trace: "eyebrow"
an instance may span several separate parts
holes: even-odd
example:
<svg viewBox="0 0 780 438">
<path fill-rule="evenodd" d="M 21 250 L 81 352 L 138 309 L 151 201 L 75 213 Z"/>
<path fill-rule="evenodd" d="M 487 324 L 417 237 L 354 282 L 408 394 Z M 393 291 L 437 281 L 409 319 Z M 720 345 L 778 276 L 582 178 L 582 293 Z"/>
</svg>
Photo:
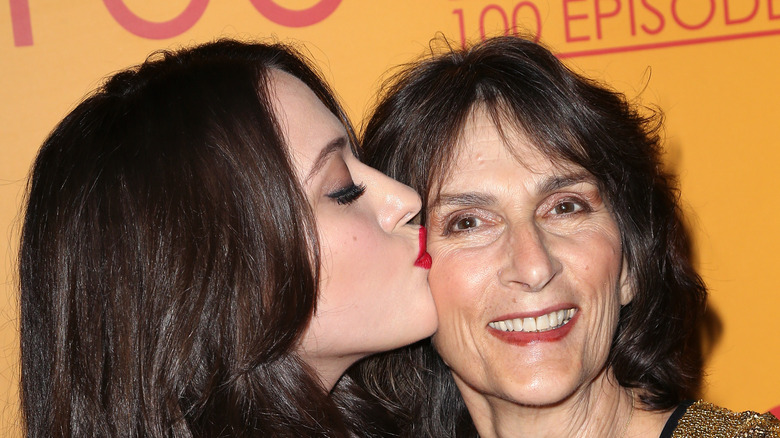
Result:
<svg viewBox="0 0 780 438">
<path fill-rule="evenodd" d="M 596 184 L 595 177 L 583 169 L 581 169 L 577 172 L 560 175 L 554 175 L 544 178 L 536 184 L 536 192 L 542 194 L 548 193 L 567 187 L 584 182 Z"/>
<path fill-rule="evenodd" d="M 348 143 L 346 136 L 341 136 L 330 141 L 320 152 L 313 164 L 305 180 L 307 182 L 319 172 L 325 165 L 331 155 L 341 152 L 347 145 Z"/>
<path fill-rule="evenodd" d="M 482 192 L 462 192 L 464 193 L 449 194 L 445 193 L 438 196 L 431 207 L 432 210 L 445 206 L 452 207 L 466 207 L 494 205 L 498 202 L 497 198 L 490 194 Z M 595 183 L 595 179 L 591 174 L 583 170 L 582 171 L 573 173 L 546 177 L 537 183 L 535 187 L 537 193 L 545 194 L 583 182 Z"/>
<path fill-rule="evenodd" d="M 481 192 L 463 192 L 465 193 L 449 194 L 440 194 L 431 208 L 436 209 L 440 207 L 447 206 L 461 207 L 466 206 L 483 206 L 497 204 L 497 199 L 495 196 Z"/>
</svg>

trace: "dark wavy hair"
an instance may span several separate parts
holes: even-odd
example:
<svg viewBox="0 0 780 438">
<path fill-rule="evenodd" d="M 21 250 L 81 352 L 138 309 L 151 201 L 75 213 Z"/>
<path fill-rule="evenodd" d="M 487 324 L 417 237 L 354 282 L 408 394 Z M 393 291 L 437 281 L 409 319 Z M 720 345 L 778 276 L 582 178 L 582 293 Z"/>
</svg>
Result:
<svg viewBox="0 0 780 438">
<path fill-rule="evenodd" d="M 661 113 L 634 107 L 622 95 L 565 67 L 549 50 L 529 40 L 509 36 L 489 39 L 464 50 L 451 49 L 403 67 L 384 87 L 381 98 L 365 128 L 362 137 L 367 163 L 420 191 L 424 205 L 431 205 L 438 195 L 434 190 L 449 173 L 457 151 L 456 143 L 467 118 L 477 105 L 484 105 L 497 125 L 509 123 L 525 134 L 536 148 L 554 161 L 579 165 L 595 177 L 618 225 L 634 299 L 622 308 L 608 363 L 621 386 L 643 389 L 642 401 L 647 409 L 662 411 L 695 394 L 702 376 L 702 362 L 697 329 L 704 310 L 707 289 L 692 266 L 689 238 L 683 224 L 675 179 L 663 169 L 660 135 Z M 385 388 L 386 393 L 402 392 L 397 408 L 404 413 L 403 405 L 420 407 L 405 410 L 410 436 L 476 436 L 475 430 L 450 375 L 428 341 L 395 354 L 394 363 L 404 363 L 393 387 Z M 414 394 L 418 387 L 424 387 L 424 394 Z"/>
<path fill-rule="evenodd" d="M 334 437 L 368 433 L 382 425 L 382 413 L 348 377 L 340 382 L 331 399 L 315 375 L 292 351 L 315 310 L 319 265 L 315 221 L 294 170 L 270 101 L 269 72 L 275 68 L 301 79 L 343 123 L 354 143 L 354 132 L 333 94 L 306 60 L 290 46 L 223 40 L 191 48 L 154 54 L 142 65 L 117 73 L 66 116 L 45 141 L 35 161 L 29 183 L 20 250 L 22 406 L 26 437 L 110 436 L 191 437 L 242 436 Z"/>
</svg>

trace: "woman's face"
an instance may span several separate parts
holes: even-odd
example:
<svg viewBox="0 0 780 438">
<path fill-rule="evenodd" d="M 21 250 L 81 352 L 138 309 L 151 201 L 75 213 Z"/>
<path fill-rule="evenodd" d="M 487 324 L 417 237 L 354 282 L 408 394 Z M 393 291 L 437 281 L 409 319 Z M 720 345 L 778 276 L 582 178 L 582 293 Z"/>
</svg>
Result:
<svg viewBox="0 0 780 438">
<path fill-rule="evenodd" d="M 505 142 L 484 110 L 479 107 L 470 117 L 459 140 L 459 154 L 440 191 L 441 197 L 430 207 L 428 248 L 433 258 L 430 283 L 439 314 L 439 328 L 433 340 L 438 351 L 450 368 L 465 399 L 502 400 L 524 405 L 542 406 L 556 403 L 584 389 L 604 368 L 621 305 L 630 301 L 630 292 L 623 275 L 621 241 L 618 227 L 592 176 L 578 165 L 556 165 L 530 145 L 524 136 L 504 126 Z M 507 142 L 522 164 L 509 152 Z"/>
<path fill-rule="evenodd" d="M 293 158 L 295 168 L 314 213 L 319 234 L 321 260 L 319 293 L 315 315 L 305 333 L 298 352 L 319 374 L 326 386 L 331 387 L 350 364 L 370 354 L 399 347 L 431 335 L 437 326 L 436 312 L 427 281 L 428 265 L 417 261 L 424 249 L 424 240 L 421 248 L 420 227 L 409 223 L 421 207 L 420 198 L 412 189 L 363 164 L 354 156 L 344 127 L 305 84 L 289 74 L 274 70 L 271 81 L 275 109 Z"/>
</svg>

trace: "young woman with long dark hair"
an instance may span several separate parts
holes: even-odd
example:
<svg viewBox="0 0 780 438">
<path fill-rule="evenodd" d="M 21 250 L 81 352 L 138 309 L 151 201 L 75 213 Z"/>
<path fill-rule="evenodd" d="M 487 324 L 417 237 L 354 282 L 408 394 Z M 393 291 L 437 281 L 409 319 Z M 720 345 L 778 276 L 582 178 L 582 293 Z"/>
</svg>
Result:
<svg viewBox="0 0 780 438">
<path fill-rule="evenodd" d="M 79 436 L 178 437 L 254 436 L 345 436 L 381 434 L 385 411 L 343 372 L 358 360 L 429 336 L 436 328 L 435 310 L 427 285 L 428 256 L 424 246 L 424 229 L 409 222 L 421 207 L 417 193 L 359 162 L 353 130 L 330 90 L 303 58 L 287 45 L 253 44 L 225 40 L 179 51 L 155 54 L 141 65 L 116 74 L 66 116 L 46 140 L 33 166 L 26 203 L 20 255 L 22 380 L 22 407 L 27 437 Z"/>
</svg>

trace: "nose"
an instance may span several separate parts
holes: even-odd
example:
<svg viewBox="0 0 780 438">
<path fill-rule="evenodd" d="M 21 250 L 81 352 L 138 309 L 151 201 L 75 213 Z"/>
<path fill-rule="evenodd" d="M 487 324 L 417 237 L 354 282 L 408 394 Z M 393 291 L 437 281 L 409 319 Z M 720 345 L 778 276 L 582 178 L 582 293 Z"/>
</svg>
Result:
<svg viewBox="0 0 780 438">
<path fill-rule="evenodd" d="M 421 208 L 421 198 L 412 188 L 395 180 L 372 168 L 365 166 L 364 171 L 364 181 L 368 188 L 367 193 L 376 205 L 377 217 L 382 228 L 387 232 L 391 232 L 409 223 L 419 212 Z"/>
<path fill-rule="evenodd" d="M 560 270 L 562 266 L 558 260 L 550 251 L 550 247 L 547 236 L 533 223 L 510 227 L 505 254 L 505 260 L 498 272 L 499 279 L 504 286 L 519 287 L 524 291 L 533 292 L 539 292 L 553 279 Z"/>
</svg>

